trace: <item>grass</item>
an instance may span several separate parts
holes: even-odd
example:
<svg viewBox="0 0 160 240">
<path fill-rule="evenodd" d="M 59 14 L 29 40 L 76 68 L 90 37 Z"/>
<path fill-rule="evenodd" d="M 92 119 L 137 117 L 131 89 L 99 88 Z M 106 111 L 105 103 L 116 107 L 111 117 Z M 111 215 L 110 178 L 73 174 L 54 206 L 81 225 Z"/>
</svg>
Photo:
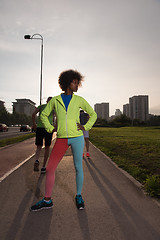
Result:
<svg viewBox="0 0 160 240">
<path fill-rule="evenodd" d="M 16 143 L 21 142 L 27 139 L 31 138 L 35 136 L 35 133 L 31 133 L 27 134 L 11 138 L 4 139 L 0 140 L 0 147 L 4 147 L 4 146 Z"/>
<path fill-rule="evenodd" d="M 116 162 L 118 166 L 122 168 L 132 175 L 132 176 L 143 184 L 146 191 L 152 196 L 160 197 L 160 127 L 124 127 L 122 128 L 93 128 L 90 132 L 90 141 L 115 162 Z"/>
</svg>

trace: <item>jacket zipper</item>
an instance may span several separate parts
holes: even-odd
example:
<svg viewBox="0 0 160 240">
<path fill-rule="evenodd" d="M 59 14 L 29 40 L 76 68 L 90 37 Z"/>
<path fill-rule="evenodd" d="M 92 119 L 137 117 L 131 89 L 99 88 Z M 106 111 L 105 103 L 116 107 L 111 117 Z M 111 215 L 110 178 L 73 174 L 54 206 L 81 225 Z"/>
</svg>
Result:
<svg viewBox="0 0 160 240">
<path fill-rule="evenodd" d="M 66 113 L 66 129 L 67 137 L 68 139 L 68 135 L 67 122 L 67 110 Z"/>
</svg>

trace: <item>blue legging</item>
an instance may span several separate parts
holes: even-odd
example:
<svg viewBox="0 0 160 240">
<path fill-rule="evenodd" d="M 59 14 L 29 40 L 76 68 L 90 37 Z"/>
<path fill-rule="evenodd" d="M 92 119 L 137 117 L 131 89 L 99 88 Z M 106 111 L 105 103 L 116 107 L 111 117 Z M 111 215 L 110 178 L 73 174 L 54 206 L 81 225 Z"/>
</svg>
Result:
<svg viewBox="0 0 160 240">
<path fill-rule="evenodd" d="M 51 153 L 46 170 L 46 182 L 45 193 L 45 197 L 51 197 L 53 187 L 55 179 L 55 171 L 59 163 L 60 162 L 69 146 L 71 146 L 73 155 L 74 164 L 76 172 L 76 177 L 77 195 L 81 193 L 83 185 L 83 169 L 82 160 L 84 145 L 84 137 L 82 136 L 78 137 L 70 138 L 57 138 L 57 139 Z"/>
</svg>

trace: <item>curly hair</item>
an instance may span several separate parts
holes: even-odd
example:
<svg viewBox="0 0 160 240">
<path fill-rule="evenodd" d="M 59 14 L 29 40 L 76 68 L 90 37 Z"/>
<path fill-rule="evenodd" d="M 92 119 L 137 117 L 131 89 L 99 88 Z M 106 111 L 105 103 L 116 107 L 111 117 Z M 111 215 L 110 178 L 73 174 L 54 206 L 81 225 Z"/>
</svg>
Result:
<svg viewBox="0 0 160 240">
<path fill-rule="evenodd" d="M 65 71 L 64 71 L 60 74 L 58 82 L 61 89 L 64 91 L 69 87 L 70 83 L 74 80 L 78 80 L 78 86 L 81 86 L 81 82 L 82 82 L 84 77 L 77 71 L 71 70 L 72 69 Z"/>
</svg>

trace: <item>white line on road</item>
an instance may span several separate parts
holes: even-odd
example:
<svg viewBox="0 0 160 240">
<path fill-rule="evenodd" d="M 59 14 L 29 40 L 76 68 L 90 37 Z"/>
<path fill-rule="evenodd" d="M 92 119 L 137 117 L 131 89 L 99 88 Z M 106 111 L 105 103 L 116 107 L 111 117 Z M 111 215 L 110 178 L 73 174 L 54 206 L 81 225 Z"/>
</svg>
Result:
<svg viewBox="0 0 160 240">
<path fill-rule="evenodd" d="M 31 158 L 35 155 L 35 153 L 31 155 L 26 159 L 15 167 L 9 171 L 5 174 L 4 173 L 3 177 L 0 178 L 0 182 L 1 182 L 13 172 L 16 170 Z"/>
<path fill-rule="evenodd" d="M 13 172 L 19 168 L 21 166 L 35 155 L 35 153 L 31 155 L 26 159 L 15 167 L 9 171 L 0 178 L 0 183 Z M 52 141 L 56 138 L 56 134 L 54 135 L 53 136 Z M 42 147 L 42 148 L 43 149 L 45 146 Z"/>
</svg>

